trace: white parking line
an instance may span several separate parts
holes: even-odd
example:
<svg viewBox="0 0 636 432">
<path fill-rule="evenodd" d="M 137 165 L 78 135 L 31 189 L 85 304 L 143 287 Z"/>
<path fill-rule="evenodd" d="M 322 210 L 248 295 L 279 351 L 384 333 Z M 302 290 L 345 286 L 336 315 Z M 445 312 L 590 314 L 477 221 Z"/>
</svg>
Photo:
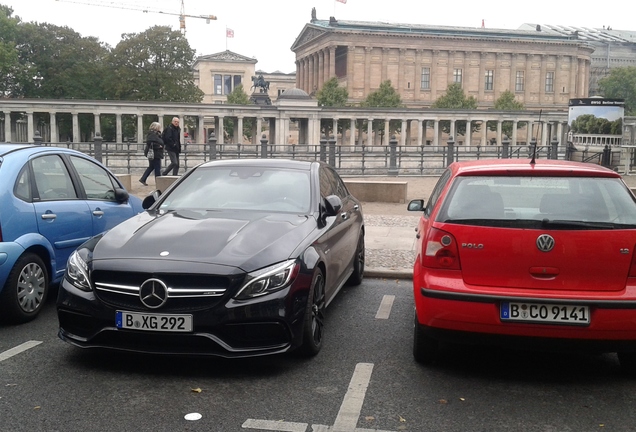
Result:
<svg viewBox="0 0 636 432">
<path fill-rule="evenodd" d="M 0 354 L 0 362 L 1 362 L 18 354 L 34 347 L 42 343 L 41 341 L 29 341 L 15 347 L 1 353 Z"/>
<path fill-rule="evenodd" d="M 360 363 L 357 364 L 342 404 L 333 426 L 314 424 L 311 425 L 311 432 L 391 432 L 373 429 L 356 428 L 374 365 L 371 363 Z M 254 429 L 281 432 L 306 432 L 308 424 L 291 422 L 248 419 L 241 426 L 245 429 Z"/>
<path fill-rule="evenodd" d="M 395 295 L 384 295 L 376 315 L 375 318 L 378 319 L 388 319 L 395 299 Z"/>
</svg>

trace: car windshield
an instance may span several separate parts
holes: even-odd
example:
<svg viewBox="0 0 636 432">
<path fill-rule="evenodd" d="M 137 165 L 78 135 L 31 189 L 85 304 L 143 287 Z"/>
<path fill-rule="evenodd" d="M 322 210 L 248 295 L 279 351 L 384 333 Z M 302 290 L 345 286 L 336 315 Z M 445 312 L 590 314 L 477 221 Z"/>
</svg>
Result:
<svg viewBox="0 0 636 432">
<path fill-rule="evenodd" d="M 286 212 L 304 214 L 309 213 L 310 201 L 310 182 L 309 171 L 262 167 L 241 166 L 243 167 L 200 167 L 193 172 L 172 190 L 164 199 L 160 207 L 161 211 L 187 210 L 247 210 L 273 212 Z"/>
<path fill-rule="evenodd" d="M 518 228 L 541 227 L 559 229 L 599 229 L 632 228 L 636 227 L 636 202 L 624 184 L 616 178 L 570 177 L 470 176 L 459 176 L 455 181 L 436 219 L 436 221 Z"/>
</svg>

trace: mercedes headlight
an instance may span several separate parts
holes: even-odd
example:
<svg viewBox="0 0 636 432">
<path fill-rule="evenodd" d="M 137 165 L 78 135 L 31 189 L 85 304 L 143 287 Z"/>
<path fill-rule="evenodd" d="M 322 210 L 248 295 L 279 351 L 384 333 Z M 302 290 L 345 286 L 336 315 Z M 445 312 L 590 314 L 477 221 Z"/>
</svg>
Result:
<svg viewBox="0 0 636 432">
<path fill-rule="evenodd" d="M 77 250 L 70 255 L 67 266 L 66 273 L 66 278 L 72 285 L 81 290 L 86 291 L 91 291 L 89 276 L 88 266 L 85 260 L 80 255 Z"/>
<path fill-rule="evenodd" d="M 258 270 L 247 275 L 246 282 L 239 290 L 235 298 L 244 300 L 261 296 L 277 291 L 289 286 L 299 272 L 300 264 L 295 260 L 290 260 L 280 263 Z"/>
</svg>

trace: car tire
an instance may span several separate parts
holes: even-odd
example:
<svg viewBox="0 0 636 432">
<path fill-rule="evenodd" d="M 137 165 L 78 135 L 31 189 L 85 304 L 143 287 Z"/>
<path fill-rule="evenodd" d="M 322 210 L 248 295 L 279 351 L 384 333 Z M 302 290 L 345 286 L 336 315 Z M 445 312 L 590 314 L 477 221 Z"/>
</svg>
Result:
<svg viewBox="0 0 636 432">
<path fill-rule="evenodd" d="M 17 261 L 9 274 L 3 290 L 0 294 L 0 316 L 5 322 L 14 323 L 23 323 L 33 320 L 39 313 L 46 300 L 49 289 L 49 276 L 43 261 L 38 255 L 31 253 L 24 253 Z"/>
<path fill-rule="evenodd" d="M 414 325 L 413 356 L 418 363 L 428 365 L 433 363 L 437 358 L 439 350 L 439 341 L 436 340 L 424 334 L 422 327 L 419 323 L 417 318 L 417 314 L 415 312 Z"/>
<path fill-rule="evenodd" d="M 348 285 L 356 286 L 361 284 L 363 280 L 364 273 L 365 257 L 365 251 L 364 232 L 360 231 L 358 241 L 353 261 L 353 272 L 347 281 Z"/>
<path fill-rule="evenodd" d="M 621 368 L 621 372 L 624 374 L 632 377 L 636 376 L 636 352 L 619 352 L 618 357 Z"/>
<path fill-rule="evenodd" d="M 315 272 L 312 281 L 308 297 L 304 320 L 303 331 L 303 338 L 302 343 L 298 350 L 298 354 L 304 357 L 312 357 L 318 354 L 321 349 L 323 344 L 324 326 L 324 313 L 326 305 L 325 298 L 325 282 L 322 270 L 318 268 Z"/>
</svg>

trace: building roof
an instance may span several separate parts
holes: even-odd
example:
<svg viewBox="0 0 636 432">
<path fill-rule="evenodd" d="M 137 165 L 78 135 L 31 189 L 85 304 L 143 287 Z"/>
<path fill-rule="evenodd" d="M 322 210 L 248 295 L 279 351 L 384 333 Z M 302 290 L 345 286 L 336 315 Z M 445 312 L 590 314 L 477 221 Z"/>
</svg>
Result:
<svg viewBox="0 0 636 432">
<path fill-rule="evenodd" d="M 519 30 L 532 31 L 549 34 L 568 36 L 572 36 L 576 39 L 593 43 L 603 42 L 604 43 L 612 42 L 627 43 L 632 43 L 636 42 L 636 32 L 630 31 L 607 29 L 601 29 L 584 27 L 561 25 L 525 23 L 520 26 Z"/>
</svg>

